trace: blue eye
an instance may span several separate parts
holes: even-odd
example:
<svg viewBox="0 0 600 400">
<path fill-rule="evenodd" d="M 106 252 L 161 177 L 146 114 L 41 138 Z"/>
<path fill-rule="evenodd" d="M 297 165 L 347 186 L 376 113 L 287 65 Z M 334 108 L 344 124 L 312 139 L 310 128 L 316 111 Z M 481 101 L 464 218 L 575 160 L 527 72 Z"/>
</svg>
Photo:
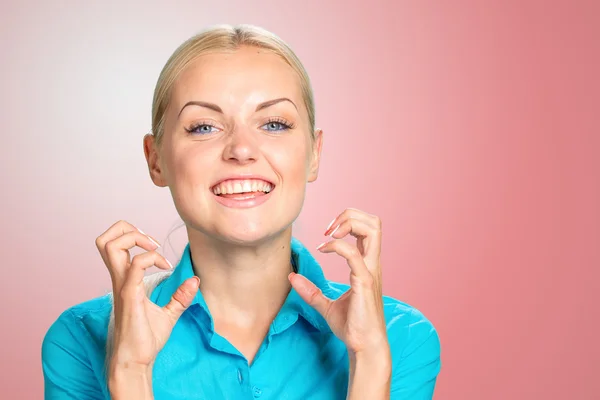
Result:
<svg viewBox="0 0 600 400">
<path fill-rule="evenodd" d="M 203 123 L 199 123 L 201 124 L 196 124 L 190 127 L 191 128 L 186 128 L 187 133 L 195 133 L 200 135 L 204 135 L 212 133 L 213 132 L 209 129 L 214 127 L 215 126 L 209 124 Z M 210 128 L 208 129 L 210 130 L 201 129 L 206 127 Z M 201 128 L 200 129 L 200 130 L 197 129 Z"/>
<path fill-rule="evenodd" d="M 293 128 L 294 126 L 293 124 L 289 124 L 284 121 L 277 118 L 275 118 L 271 120 L 267 122 L 268 123 L 262 126 L 268 126 L 276 128 L 274 129 L 268 129 L 266 130 L 272 132 L 283 131 L 288 130 Z M 278 130 L 277 127 L 282 127 Z"/>
<path fill-rule="evenodd" d="M 268 126 L 274 129 L 266 129 L 269 131 L 277 131 L 285 129 L 289 129 L 289 125 L 288 127 L 286 124 L 279 122 L 270 122 L 267 124 L 262 125 L 264 126 Z M 276 128 L 281 127 L 278 129 Z"/>
</svg>

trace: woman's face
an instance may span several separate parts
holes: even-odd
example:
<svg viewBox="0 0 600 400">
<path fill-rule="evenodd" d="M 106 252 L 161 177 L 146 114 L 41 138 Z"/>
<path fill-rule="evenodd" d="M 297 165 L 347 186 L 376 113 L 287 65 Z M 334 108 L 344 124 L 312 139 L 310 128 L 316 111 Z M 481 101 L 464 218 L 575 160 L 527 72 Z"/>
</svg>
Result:
<svg viewBox="0 0 600 400">
<path fill-rule="evenodd" d="M 317 129 L 315 141 L 311 140 L 308 116 L 302 97 L 299 78 L 293 69 L 276 55 L 254 47 L 243 47 L 232 53 L 213 53 L 201 56 L 185 69 L 174 84 L 169 105 L 166 111 L 162 147 L 158 150 L 151 135 L 145 136 L 144 145 L 153 181 L 159 186 L 169 186 L 179 214 L 188 226 L 217 239 L 240 243 L 254 243 L 274 236 L 288 228 L 299 214 L 304 201 L 306 184 L 317 179 L 322 137 L 322 132 Z"/>
</svg>

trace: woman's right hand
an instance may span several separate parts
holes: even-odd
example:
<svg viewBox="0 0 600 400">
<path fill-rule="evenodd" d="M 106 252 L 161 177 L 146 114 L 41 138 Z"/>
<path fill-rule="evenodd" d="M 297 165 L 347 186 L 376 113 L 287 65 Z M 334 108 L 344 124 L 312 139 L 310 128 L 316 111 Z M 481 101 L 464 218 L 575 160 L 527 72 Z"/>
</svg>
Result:
<svg viewBox="0 0 600 400">
<path fill-rule="evenodd" d="M 195 276 L 183 282 L 166 306 L 160 308 L 147 297 L 143 281 L 145 270 L 153 265 L 165 270 L 172 270 L 172 265 L 161 255 L 155 251 L 159 246 L 153 239 L 131 224 L 125 221 L 119 221 L 96 239 L 96 245 L 110 273 L 113 288 L 114 322 L 114 341 L 110 364 L 111 374 L 117 371 L 137 371 L 150 376 L 155 358 L 168 339 L 176 322 L 191 303 L 199 288 L 200 280 Z M 131 258 L 128 250 L 137 245 L 147 251 Z"/>
</svg>

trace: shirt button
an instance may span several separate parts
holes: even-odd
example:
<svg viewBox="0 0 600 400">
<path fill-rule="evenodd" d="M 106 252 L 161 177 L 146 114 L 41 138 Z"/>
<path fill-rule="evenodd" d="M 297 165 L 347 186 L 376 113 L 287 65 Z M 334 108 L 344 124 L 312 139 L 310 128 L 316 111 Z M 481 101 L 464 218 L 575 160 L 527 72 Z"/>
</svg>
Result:
<svg viewBox="0 0 600 400">
<path fill-rule="evenodd" d="M 262 393 L 262 392 L 258 387 L 254 386 L 253 389 L 253 396 L 256 398 L 260 397 Z"/>
<path fill-rule="evenodd" d="M 238 369 L 237 372 L 238 377 L 238 381 L 241 383 L 243 382 L 243 378 L 241 369 Z"/>
</svg>

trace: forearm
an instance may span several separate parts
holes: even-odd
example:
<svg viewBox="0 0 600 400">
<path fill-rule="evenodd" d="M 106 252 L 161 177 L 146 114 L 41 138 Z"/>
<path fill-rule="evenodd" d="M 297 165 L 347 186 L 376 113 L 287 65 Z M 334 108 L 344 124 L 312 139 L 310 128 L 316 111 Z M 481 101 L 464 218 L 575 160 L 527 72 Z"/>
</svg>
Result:
<svg viewBox="0 0 600 400">
<path fill-rule="evenodd" d="M 113 400 L 153 400 L 152 381 L 152 374 L 151 369 L 142 371 L 133 369 L 121 368 L 113 368 L 110 374 L 109 381 L 109 391 Z"/>
<path fill-rule="evenodd" d="M 389 349 L 383 349 L 381 352 L 361 355 L 349 354 L 350 364 L 348 393 L 347 400 L 362 400 L 366 399 L 373 400 L 389 400 L 390 396 L 391 372 L 391 357 Z"/>
</svg>

